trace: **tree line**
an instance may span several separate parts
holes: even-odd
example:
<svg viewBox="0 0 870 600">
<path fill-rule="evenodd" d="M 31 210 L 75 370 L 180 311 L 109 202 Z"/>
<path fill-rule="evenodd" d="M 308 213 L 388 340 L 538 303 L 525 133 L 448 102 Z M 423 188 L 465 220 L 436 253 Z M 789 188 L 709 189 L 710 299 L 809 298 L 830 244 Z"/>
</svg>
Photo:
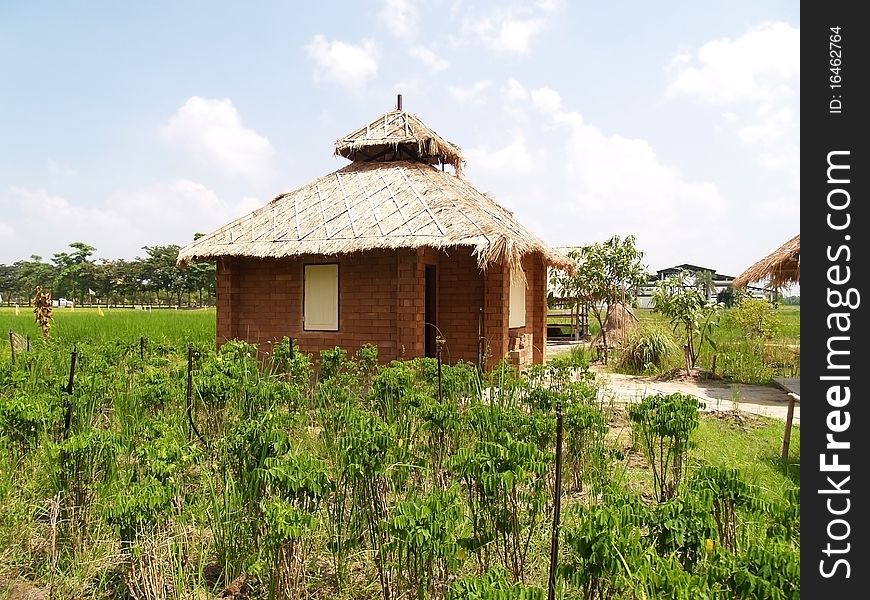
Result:
<svg viewBox="0 0 870 600">
<path fill-rule="evenodd" d="M 0 296 L 4 304 L 31 305 L 36 286 L 48 291 L 54 299 L 64 298 L 77 304 L 99 304 L 105 306 L 145 305 L 206 306 L 214 305 L 215 289 L 215 264 L 206 262 L 194 263 L 181 270 L 176 265 L 180 245 L 144 246 L 145 256 L 127 260 L 92 259 L 96 248 L 84 242 L 77 241 L 69 244 L 67 250 L 55 253 L 48 262 L 38 255 L 31 255 L 29 259 L 18 261 L 10 265 L 0 264 Z"/>
</svg>

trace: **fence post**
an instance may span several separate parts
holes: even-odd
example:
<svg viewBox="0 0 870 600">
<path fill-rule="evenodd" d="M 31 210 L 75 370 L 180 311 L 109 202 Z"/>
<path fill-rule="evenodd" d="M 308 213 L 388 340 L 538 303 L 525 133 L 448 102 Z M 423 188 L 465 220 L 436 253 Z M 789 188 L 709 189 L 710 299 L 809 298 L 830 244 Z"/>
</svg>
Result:
<svg viewBox="0 0 870 600">
<path fill-rule="evenodd" d="M 792 393 L 788 393 L 789 398 L 785 428 L 782 447 L 781 456 L 782 461 L 786 462 L 788 458 L 793 418 L 795 403 L 795 395 Z"/>
<path fill-rule="evenodd" d="M 193 345 L 189 343 L 188 348 L 187 373 L 186 396 L 187 413 L 190 429 L 188 433 L 188 440 L 192 439 L 192 435 L 196 435 L 206 448 L 210 448 L 208 444 L 196 427 L 193 416 L 192 383 L 193 358 L 195 353 Z"/>
<path fill-rule="evenodd" d="M 67 440 L 67 434 L 71 426 L 72 412 L 72 401 L 70 397 L 72 396 L 74 387 L 74 379 L 77 360 L 77 347 L 75 344 L 71 356 L 69 376 L 68 382 L 66 386 L 63 390 L 67 395 L 64 399 L 65 408 L 64 423 L 63 439 Z"/>
<path fill-rule="evenodd" d="M 140 360 L 144 360 L 144 350 L 145 340 L 144 336 L 140 336 L 140 345 L 139 343 L 140 349 Z"/>
<path fill-rule="evenodd" d="M 9 329 L 8 336 L 10 345 L 11 353 L 11 362 L 14 366 L 15 362 L 15 347 L 13 333 L 13 329 Z"/>
<path fill-rule="evenodd" d="M 479 307 L 478 332 L 478 345 L 477 352 L 478 350 L 477 362 L 478 374 L 482 377 L 483 369 L 484 344 L 483 331 L 483 307 Z"/>
<path fill-rule="evenodd" d="M 186 397 L 186 404 L 189 423 L 191 427 L 189 431 L 188 440 L 192 439 L 193 429 L 194 429 L 192 412 L 193 408 L 192 403 L 192 373 L 193 351 L 193 345 L 188 345 L 187 368 Z"/>
<path fill-rule="evenodd" d="M 437 369 L 438 391 L 438 397 L 439 403 L 443 402 L 442 385 L 442 355 L 443 339 L 440 335 L 436 337 L 437 357 Z"/>
<path fill-rule="evenodd" d="M 562 456 L 563 418 L 561 400 L 557 400 L 556 409 L 556 420 L 555 480 L 554 501 L 549 574 L 548 579 L 548 600 L 554 600 L 556 587 L 556 573 L 558 562 L 558 549 L 560 522 L 561 500 Z"/>
<path fill-rule="evenodd" d="M 73 393 L 75 372 L 77 360 L 77 347 L 75 344 L 73 350 L 71 353 L 71 359 L 69 375 L 67 386 L 63 389 L 67 394 L 72 395 Z"/>
</svg>

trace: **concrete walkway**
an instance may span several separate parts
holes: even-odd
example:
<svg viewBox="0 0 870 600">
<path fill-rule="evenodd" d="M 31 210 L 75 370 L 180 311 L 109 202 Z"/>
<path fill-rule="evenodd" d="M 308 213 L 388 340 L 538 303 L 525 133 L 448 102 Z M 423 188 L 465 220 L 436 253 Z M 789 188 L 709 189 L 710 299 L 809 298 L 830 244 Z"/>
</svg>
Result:
<svg viewBox="0 0 870 600">
<path fill-rule="evenodd" d="M 600 401 L 626 403 L 637 402 L 649 395 L 662 394 L 666 395 L 676 392 L 692 395 L 705 403 L 705 411 L 726 411 L 737 410 L 786 421 L 790 396 L 786 390 L 778 386 L 766 386 L 728 383 L 717 380 L 701 381 L 660 381 L 649 377 L 607 373 L 598 371 L 596 381 L 600 387 Z M 800 424 L 800 404 L 796 401 L 792 421 L 795 426 Z"/>
<path fill-rule="evenodd" d="M 721 380 L 657 380 L 651 377 L 626 375 L 605 372 L 592 367 L 596 373 L 601 401 L 628 402 L 638 402 L 646 396 L 661 393 L 666 395 L 677 391 L 692 395 L 705 403 L 707 411 L 729 411 L 734 409 L 786 421 L 790 394 L 794 394 L 795 402 L 792 423 L 798 427 L 800 423 L 800 378 L 774 378 L 775 385 L 768 386 L 728 383 Z M 547 340 L 546 360 L 570 351 L 572 347 L 588 343 L 583 341 Z"/>
</svg>

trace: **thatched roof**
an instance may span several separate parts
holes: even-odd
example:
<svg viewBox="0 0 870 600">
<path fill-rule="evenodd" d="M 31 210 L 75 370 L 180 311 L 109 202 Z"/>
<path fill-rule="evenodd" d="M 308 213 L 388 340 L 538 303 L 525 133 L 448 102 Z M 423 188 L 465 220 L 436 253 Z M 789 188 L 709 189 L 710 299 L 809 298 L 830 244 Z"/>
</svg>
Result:
<svg viewBox="0 0 870 600">
<path fill-rule="evenodd" d="M 768 255 L 752 265 L 732 281 L 732 287 L 744 287 L 754 282 L 767 282 L 770 287 L 779 289 L 800 282 L 800 233 Z"/>
<path fill-rule="evenodd" d="M 443 138 L 427 126 L 414 114 L 401 110 L 395 110 L 383 114 L 368 124 L 338 139 L 335 143 L 335 154 L 356 161 L 364 162 L 375 161 L 416 160 L 433 165 L 451 165 L 458 176 L 461 176 L 465 160 L 459 147 Z"/>
<path fill-rule="evenodd" d="M 276 258 L 304 255 L 337 255 L 370 250 L 425 247 L 444 249 L 459 246 L 471 246 L 481 269 L 503 261 L 513 268 L 527 253 L 540 253 L 550 265 L 573 269 L 573 262 L 550 248 L 516 220 L 513 214 L 457 176 L 416 160 L 385 162 L 356 162 L 287 193 L 279 195 L 266 205 L 202 237 L 180 250 L 178 262 L 181 267 L 191 262 L 233 256 Z"/>
</svg>

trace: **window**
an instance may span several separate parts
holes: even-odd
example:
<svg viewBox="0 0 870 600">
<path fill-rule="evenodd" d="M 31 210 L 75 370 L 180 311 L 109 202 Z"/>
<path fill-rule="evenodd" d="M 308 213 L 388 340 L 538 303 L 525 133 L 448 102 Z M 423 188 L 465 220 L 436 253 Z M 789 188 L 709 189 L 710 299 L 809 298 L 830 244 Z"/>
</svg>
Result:
<svg viewBox="0 0 870 600">
<path fill-rule="evenodd" d="M 339 310 L 338 264 L 304 265 L 304 300 L 303 329 L 309 331 L 337 331 Z"/>
<path fill-rule="evenodd" d="M 519 270 L 512 270 L 510 277 L 509 312 L 509 328 L 524 327 L 526 324 L 526 280 L 524 272 Z"/>
</svg>

